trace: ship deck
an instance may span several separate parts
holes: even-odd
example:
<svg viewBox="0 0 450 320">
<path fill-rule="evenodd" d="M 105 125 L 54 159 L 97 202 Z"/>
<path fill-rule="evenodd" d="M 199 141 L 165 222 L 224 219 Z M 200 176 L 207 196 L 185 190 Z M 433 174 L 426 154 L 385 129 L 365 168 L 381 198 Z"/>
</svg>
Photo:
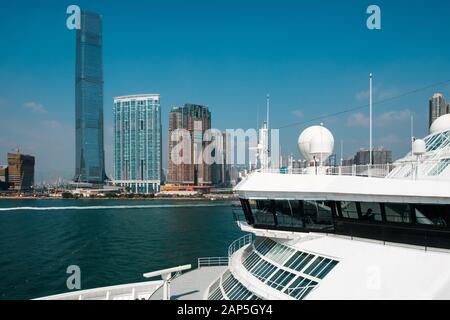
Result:
<svg viewBox="0 0 450 320">
<path fill-rule="evenodd" d="M 210 284 L 220 276 L 228 268 L 225 266 L 216 266 L 212 267 L 201 267 L 183 274 L 176 278 L 170 282 L 170 290 L 171 300 L 202 300 L 205 298 L 206 292 Z M 150 300 L 161 300 L 163 297 L 163 288 L 161 287 L 155 291 L 150 298 Z"/>
</svg>

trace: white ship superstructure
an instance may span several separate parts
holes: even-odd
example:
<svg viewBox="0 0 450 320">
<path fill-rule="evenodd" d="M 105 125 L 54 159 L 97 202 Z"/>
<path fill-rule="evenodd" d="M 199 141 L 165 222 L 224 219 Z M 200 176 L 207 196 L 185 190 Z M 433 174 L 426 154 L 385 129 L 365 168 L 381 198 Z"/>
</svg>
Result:
<svg viewBox="0 0 450 320">
<path fill-rule="evenodd" d="M 200 260 L 196 270 L 174 276 L 161 273 L 165 281 L 156 284 L 156 289 L 145 298 L 232 300 L 272 299 L 296 300 L 311 299 L 450 299 L 450 114 L 435 120 L 429 136 L 414 141 L 411 153 L 391 165 L 374 165 L 343 167 L 327 167 L 323 165 L 333 150 L 334 140 L 330 132 L 322 126 L 315 126 L 304 131 L 299 140 L 300 150 L 311 165 L 304 169 L 291 169 L 287 173 L 269 169 L 258 170 L 248 175 L 234 190 L 239 196 L 242 208 L 233 212 L 237 225 L 247 234 L 230 245 L 228 257 Z M 82 293 L 48 298 L 78 298 Z M 111 294 L 103 298 L 115 298 Z"/>
</svg>

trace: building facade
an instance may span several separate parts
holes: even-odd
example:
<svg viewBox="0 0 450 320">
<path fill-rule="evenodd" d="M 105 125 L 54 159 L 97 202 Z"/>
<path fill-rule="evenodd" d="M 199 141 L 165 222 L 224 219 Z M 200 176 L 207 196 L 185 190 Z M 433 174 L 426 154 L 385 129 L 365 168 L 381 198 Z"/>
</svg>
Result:
<svg viewBox="0 0 450 320">
<path fill-rule="evenodd" d="M 102 184 L 106 179 L 104 160 L 103 87 L 102 31 L 102 19 L 99 14 L 91 12 L 82 12 L 81 17 L 81 28 L 77 30 L 76 39 L 76 91 L 75 95 L 76 115 L 76 164 L 75 181 Z"/>
<path fill-rule="evenodd" d="M 30 155 L 26 155 L 18 153 L 8 153 L 8 181 L 10 189 L 21 192 L 24 191 L 28 191 L 32 190 L 34 183 L 34 176 L 35 158 Z"/>
<path fill-rule="evenodd" d="M 114 184 L 127 187 L 130 192 L 144 194 L 159 192 L 161 183 L 162 173 L 162 135 L 161 116 L 160 95 L 156 94 L 147 94 L 145 95 L 135 95 L 118 97 L 114 98 Z"/>
<path fill-rule="evenodd" d="M 381 165 L 390 164 L 393 162 L 392 155 L 392 150 L 387 150 L 382 147 L 372 149 L 372 165 Z M 361 149 L 363 150 L 358 151 L 354 157 L 346 160 L 342 160 L 342 166 L 361 165 L 366 165 L 370 164 L 370 154 L 369 150 L 365 150 Z"/>
<path fill-rule="evenodd" d="M 231 159 L 227 159 L 232 156 L 231 147 L 231 141 L 232 135 L 226 132 L 222 132 L 222 145 L 219 145 L 220 150 L 218 150 L 218 155 L 220 155 L 221 161 L 211 165 L 211 174 L 212 184 L 216 186 L 223 187 L 231 187 L 231 163 L 227 163 L 231 161 Z"/>
<path fill-rule="evenodd" d="M 204 132 L 211 128 L 211 114 L 207 106 L 192 104 L 186 104 L 181 107 L 174 107 L 169 114 L 169 144 L 168 183 L 180 185 L 191 185 L 200 186 L 212 184 L 211 173 L 211 165 L 204 163 L 201 156 L 207 144 L 203 139 Z M 183 129 L 190 133 L 190 143 L 188 147 L 190 148 L 190 161 L 181 161 L 180 157 L 184 158 L 182 154 L 176 154 L 172 152 L 174 148 L 179 142 L 172 140 L 174 131 L 178 129 Z"/>
<path fill-rule="evenodd" d="M 446 103 L 445 97 L 440 93 L 436 93 L 430 98 L 429 103 L 429 127 L 431 127 L 432 123 L 438 118 L 443 115 L 450 113 L 450 103 L 448 106 Z"/>
<path fill-rule="evenodd" d="M 9 180 L 8 173 L 8 166 L 4 166 L 0 165 L 0 191 L 5 190 L 7 190 L 9 185 L 8 180 Z"/>
</svg>

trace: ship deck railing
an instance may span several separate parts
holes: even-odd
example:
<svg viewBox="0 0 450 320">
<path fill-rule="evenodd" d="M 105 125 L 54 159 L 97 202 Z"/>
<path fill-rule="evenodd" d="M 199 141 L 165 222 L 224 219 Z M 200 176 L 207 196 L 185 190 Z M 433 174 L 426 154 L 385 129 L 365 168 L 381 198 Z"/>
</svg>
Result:
<svg viewBox="0 0 450 320">
<path fill-rule="evenodd" d="M 227 266 L 228 266 L 229 262 L 229 258 L 227 257 L 201 257 L 203 258 L 198 258 L 198 265 L 197 263 L 198 268 L 207 267 Z"/>
<path fill-rule="evenodd" d="M 286 174 L 311 175 L 312 174 L 331 175 L 342 176 L 356 176 L 367 177 L 384 178 L 395 168 L 395 164 L 376 164 L 372 165 L 369 164 L 365 165 L 337 166 L 312 166 L 301 168 L 274 168 L 258 169 L 253 172 Z"/>
<path fill-rule="evenodd" d="M 230 244 L 228 251 L 228 257 L 230 257 L 237 251 L 243 247 L 248 245 L 252 243 L 254 238 L 254 235 L 250 233 L 251 234 L 247 234 L 237 239 Z"/>
</svg>

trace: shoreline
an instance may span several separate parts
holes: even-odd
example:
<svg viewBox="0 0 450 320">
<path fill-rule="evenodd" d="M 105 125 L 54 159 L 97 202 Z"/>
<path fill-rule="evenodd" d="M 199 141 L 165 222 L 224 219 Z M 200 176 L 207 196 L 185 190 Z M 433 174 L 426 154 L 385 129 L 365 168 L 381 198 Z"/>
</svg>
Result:
<svg viewBox="0 0 450 320">
<path fill-rule="evenodd" d="M 158 200 L 184 201 L 234 201 L 239 199 L 235 196 L 227 197 L 207 197 L 209 198 L 201 197 L 154 197 L 150 198 L 146 197 L 140 197 L 128 198 L 124 197 L 122 198 L 114 197 L 110 198 L 102 197 L 92 197 L 86 198 L 82 197 L 78 198 L 68 198 L 46 197 L 37 197 L 28 196 L 24 197 L 0 197 L 0 201 L 3 200 L 78 200 L 82 201 L 97 200 L 131 200 L 129 201 L 137 200 L 145 200 L 149 201 Z"/>
</svg>

